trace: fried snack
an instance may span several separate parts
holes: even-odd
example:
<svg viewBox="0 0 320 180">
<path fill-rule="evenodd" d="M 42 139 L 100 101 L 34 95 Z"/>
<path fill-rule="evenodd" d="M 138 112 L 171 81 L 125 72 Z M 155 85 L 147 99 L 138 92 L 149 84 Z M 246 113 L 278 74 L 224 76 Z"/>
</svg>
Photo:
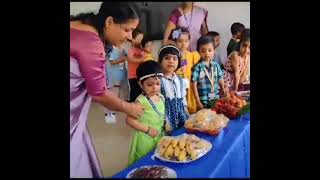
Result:
<svg viewBox="0 0 320 180">
<path fill-rule="evenodd" d="M 165 137 L 161 138 L 158 144 L 159 155 L 160 154 L 162 156 L 164 156 L 166 151 L 168 147 L 171 143 L 171 142 L 173 139 L 174 138 L 167 136 L 163 136 Z"/>
<path fill-rule="evenodd" d="M 172 144 L 173 148 L 176 148 L 177 144 L 178 146 L 179 139 L 178 138 L 174 138 L 172 141 Z"/>
<path fill-rule="evenodd" d="M 164 146 L 166 147 L 170 145 L 173 140 L 173 138 L 172 137 L 168 137 L 167 137 L 165 142 L 164 140 Z"/>
<path fill-rule="evenodd" d="M 203 109 L 199 111 L 198 111 L 195 116 L 195 121 L 197 122 L 201 122 L 205 120 L 212 111 L 208 109 Z"/>
<path fill-rule="evenodd" d="M 200 141 L 200 142 L 194 144 L 194 148 L 197 149 L 201 149 L 205 148 L 205 142 L 204 141 Z"/>
<path fill-rule="evenodd" d="M 215 123 L 211 122 L 208 126 L 208 130 L 210 130 L 210 131 L 219 129 L 216 125 L 215 127 Z"/>
<path fill-rule="evenodd" d="M 199 153 L 199 151 L 193 149 L 190 154 L 191 156 L 192 161 L 193 160 L 197 158 Z"/>
<path fill-rule="evenodd" d="M 175 147 L 174 152 L 174 156 L 177 157 L 180 155 L 181 151 L 179 147 L 177 147 L 179 146 Z"/>
<path fill-rule="evenodd" d="M 201 139 L 195 135 L 193 134 L 188 136 L 187 141 L 194 142 L 199 142 Z"/>
<path fill-rule="evenodd" d="M 186 160 L 187 156 L 186 157 L 187 153 L 186 150 L 182 150 L 179 155 L 178 158 L 179 161 L 183 161 Z"/>
<path fill-rule="evenodd" d="M 195 146 L 192 146 L 196 149 L 200 150 L 204 149 L 208 149 L 210 145 L 208 142 L 201 140 L 201 141 L 193 145 Z"/>
<path fill-rule="evenodd" d="M 166 141 L 166 137 L 165 139 L 164 137 L 160 139 L 157 145 L 158 149 L 159 148 L 163 146 L 165 141 Z"/>
<path fill-rule="evenodd" d="M 159 154 L 163 156 L 168 147 L 172 140 L 172 137 L 164 136 L 166 137 L 161 138 L 158 144 L 158 146 Z"/>
<path fill-rule="evenodd" d="M 193 128 L 193 125 L 194 123 L 192 119 L 188 119 L 190 120 L 185 121 L 185 127 L 189 128 Z"/>
<path fill-rule="evenodd" d="M 173 155 L 174 151 L 172 145 L 168 145 L 170 146 L 166 149 L 164 156 L 167 160 L 168 159 Z"/>
<path fill-rule="evenodd" d="M 192 142 L 188 141 L 186 143 L 186 150 L 188 154 L 190 154 L 192 150 L 191 143 Z"/>
<path fill-rule="evenodd" d="M 229 120 L 225 115 L 221 114 L 217 114 L 216 112 L 209 109 L 203 109 L 199 111 L 195 114 L 195 115 L 185 122 L 185 128 L 190 129 L 195 129 L 196 131 L 205 132 L 210 132 L 214 131 L 218 132 L 223 128 L 227 126 Z M 230 106 L 227 104 L 228 99 L 220 99 L 216 104 L 216 106 L 219 106 L 222 110 L 227 108 L 224 107 L 226 106 Z M 203 120 L 204 115 L 206 115 L 206 116 Z M 232 100 L 236 102 L 238 100 Z M 190 137 L 191 139 L 194 137 Z"/>
<path fill-rule="evenodd" d="M 182 149 L 184 149 L 186 142 L 186 141 L 188 137 L 189 136 L 185 135 L 181 137 L 178 144 L 179 144 L 179 148 Z"/>
<path fill-rule="evenodd" d="M 166 151 L 166 148 L 164 146 L 160 146 L 162 147 L 159 147 L 159 153 L 161 156 L 165 156 L 164 155 Z"/>
<path fill-rule="evenodd" d="M 208 142 L 202 141 L 201 140 L 203 149 L 209 149 L 210 145 Z"/>
</svg>

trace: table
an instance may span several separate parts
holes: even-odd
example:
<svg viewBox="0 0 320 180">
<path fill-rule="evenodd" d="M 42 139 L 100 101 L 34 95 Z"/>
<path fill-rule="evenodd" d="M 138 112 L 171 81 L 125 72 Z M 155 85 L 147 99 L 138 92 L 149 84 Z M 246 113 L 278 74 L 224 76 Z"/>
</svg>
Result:
<svg viewBox="0 0 320 180">
<path fill-rule="evenodd" d="M 250 114 L 246 114 L 238 118 L 239 119 L 230 120 L 228 126 L 223 129 L 218 136 L 214 137 L 203 133 L 193 133 L 201 138 L 208 140 L 213 144 L 213 148 L 205 155 L 198 160 L 188 163 L 183 163 L 181 164 L 162 161 L 156 158 L 152 159 L 151 156 L 155 153 L 152 151 L 132 165 L 111 177 L 114 178 L 125 178 L 128 173 L 135 168 L 147 165 L 164 165 L 176 171 L 178 178 L 250 178 Z M 187 133 L 185 128 L 181 128 L 172 133 L 174 136 Z"/>
</svg>

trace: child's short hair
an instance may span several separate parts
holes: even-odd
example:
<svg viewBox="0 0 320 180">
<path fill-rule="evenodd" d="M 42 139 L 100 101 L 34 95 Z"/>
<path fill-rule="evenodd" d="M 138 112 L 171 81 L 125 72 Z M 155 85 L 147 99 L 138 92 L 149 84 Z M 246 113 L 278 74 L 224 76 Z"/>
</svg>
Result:
<svg viewBox="0 0 320 180">
<path fill-rule="evenodd" d="M 152 60 L 148 61 L 147 61 L 140 64 L 136 70 L 137 79 L 142 82 L 140 83 L 143 84 L 144 80 L 145 80 L 149 77 L 163 76 L 160 65 L 156 62 Z"/>
<path fill-rule="evenodd" d="M 188 34 L 188 38 L 190 39 L 190 34 L 188 29 L 184 27 L 176 27 L 172 32 L 169 37 L 168 39 L 175 41 L 177 41 L 178 38 L 180 38 L 181 34 Z"/>
<path fill-rule="evenodd" d="M 132 38 L 136 38 L 139 34 L 143 34 L 143 32 L 137 28 L 133 30 L 132 34 Z"/>
<path fill-rule="evenodd" d="M 200 46 L 211 43 L 213 44 L 213 47 L 215 47 L 214 41 L 213 40 L 211 36 L 209 36 L 205 35 L 207 36 L 202 36 L 198 39 L 197 44 L 197 51 L 201 50 L 200 49 Z"/>
<path fill-rule="evenodd" d="M 142 38 L 141 44 L 142 48 L 145 48 L 145 46 L 148 42 L 152 42 L 154 40 L 152 39 L 151 38 L 149 35 L 144 35 L 143 40 Z"/>
<path fill-rule="evenodd" d="M 176 70 L 180 68 L 181 62 L 181 51 L 176 46 L 172 45 L 164 45 L 166 46 L 162 46 L 159 51 L 158 57 L 158 61 L 161 65 L 163 57 L 167 54 L 169 54 L 176 55 L 178 58 L 178 66 Z"/>
<path fill-rule="evenodd" d="M 207 34 L 207 36 L 213 37 L 211 38 L 213 39 L 218 36 L 220 36 L 220 34 L 218 32 L 214 31 L 209 31 Z"/>
<path fill-rule="evenodd" d="M 233 23 L 231 27 L 231 31 L 232 35 L 234 35 L 239 32 L 242 32 L 245 28 L 245 27 L 242 23 L 236 22 L 237 23 Z"/>
</svg>

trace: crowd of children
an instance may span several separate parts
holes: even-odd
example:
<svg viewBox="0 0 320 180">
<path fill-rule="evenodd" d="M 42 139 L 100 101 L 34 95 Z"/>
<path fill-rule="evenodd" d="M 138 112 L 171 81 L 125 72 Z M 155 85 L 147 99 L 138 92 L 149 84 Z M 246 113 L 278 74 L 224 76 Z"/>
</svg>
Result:
<svg viewBox="0 0 320 180">
<path fill-rule="evenodd" d="M 228 91 L 237 91 L 239 85 L 248 79 L 250 55 L 250 29 L 245 29 L 244 25 L 240 23 L 234 23 L 231 27 L 232 38 L 227 46 L 228 59 L 224 65 L 217 48 L 220 44 L 220 33 L 213 31 L 209 31 L 206 36 L 201 36 L 196 43 L 197 51 L 189 52 L 190 42 L 190 35 L 187 28 L 175 28 L 172 32 L 171 36 L 173 44 L 163 46 L 159 49 L 157 62 L 152 53 L 153 45 L 153 41 L 146 35 L 141 30 L 135 29 L 132 34 L 131 47 L 127 50 L 121 45 L 114 47 L 108 57 L 107 65 L 108 81 L 109 87 L 114 93 L 119 94 L 119 88 L 125 84 L 129 85 L 129 96 L 128 101 L 141 104 L 144 108 L 144 114 L 138 119 L 128 116 L 126 121 L 129 126 L 135 130 L 130 150 L 129 161 L 130 165 L 145 155 L 155 147 L 161 136 L 181 127 L 190 115 L 201 109 L 208 107 L 208 102 L 213 99 L 218 99 L 222 96 L 228 94 Z M 115 122 L 115 113 L 106 110 L 106 121 Z"/>
</svg>

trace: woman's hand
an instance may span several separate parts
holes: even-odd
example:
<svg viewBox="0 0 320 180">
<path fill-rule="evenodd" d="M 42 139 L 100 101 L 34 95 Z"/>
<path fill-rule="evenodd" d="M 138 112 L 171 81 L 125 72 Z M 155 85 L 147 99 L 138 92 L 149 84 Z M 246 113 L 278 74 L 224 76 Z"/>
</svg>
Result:
<svg viewBox="0 0 320 180">
<path fill-rule="evenodd" d="M 154 138 L 155 137 L 157 137 L 159 132 L 158 131 L 158 130 L 152 127 L 149 127 L 149 130 L 148 135 Z"/>
<path fill-rule="evenodd" d="M 139 119 L 140 116 L 144 113 L 144 109 L 142 105 L 137 103 L 126 103 L 128 104 L 124 105 L 124 112 L 128 115 L 133 117 L 137 119 Z"/>
</svg>

